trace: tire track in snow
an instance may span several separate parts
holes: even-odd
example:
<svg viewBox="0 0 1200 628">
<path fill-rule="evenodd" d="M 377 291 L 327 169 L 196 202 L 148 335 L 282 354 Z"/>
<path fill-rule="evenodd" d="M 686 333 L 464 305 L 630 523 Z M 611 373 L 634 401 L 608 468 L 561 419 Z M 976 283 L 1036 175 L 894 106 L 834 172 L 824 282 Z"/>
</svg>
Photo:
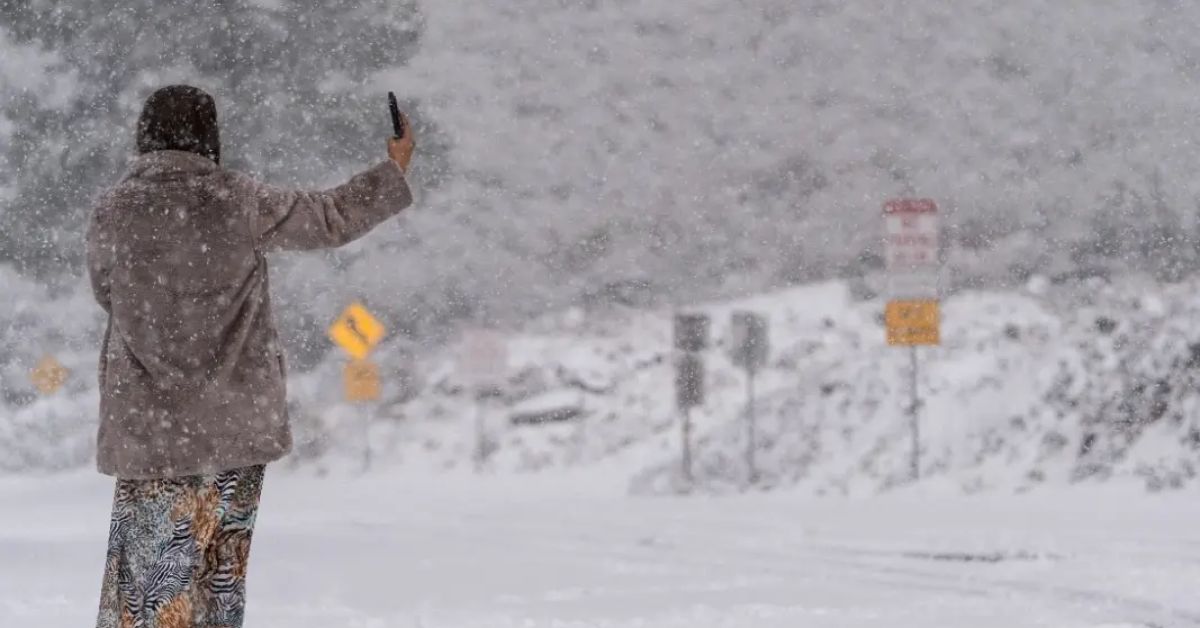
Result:
<svg viewBox="0 0 1200 628">
<path fill-rule="evenodd" d="M 698 521 L 671 515 L 665 523 L 677 525 L 667 533 L 647 534 L 647 525 L 630 523 L 629 519 L 592 514 L 578 518 L 568 515 L 557 521 L 547 516 L 532 521 L 492 520 L 486 525 L 465 525 L 455 530 L 484 543 L 501 537 L 522 539 L 514 551 L 525 550 L 522 560 L 560 562 L 564 553 L 579 561 L 590 559 L 598 563 L 620 561 L 627 568 L 668 577 L 697 576 L 699 570 L 728 577 L 769 574 L 789 583 L 812 578 L 819 571 L 821 579 L 836 575 L 851 582 L 876 582 L 889 587 L 936 592 L 975 598 L 995 599 L 999 593 L 1054 602 L 1094 614 L 1107 607 L 1138 621 L 1169 626 L 1200 626 L 1200 612 L 1110 591 L 994 576 L 952 569 L 928 570 L 905 565 L 919 559 L 900 551 L 861 548 L 844 544 L 799 544 L 783 551 L 752 546 L 733 547 L 712 541 L 742 532 L 735 521 Z M 713 587 L 705 582 L 694 582 L 689 586 L 666 586 L 658 593 L 683 592 L 702 592 Z M 600 526 L 608 535 L 564 536 L 564 531 L 587 530 Z M 594 597 L 622 596 L 618 587 L 593 588 Z M 643 586 L 628 592 L 643 595 L 655 592 Z M 749 521 L 761 528 L 779 528 L 777 524 Z M 812 568 L 817 563 L 837 569 L 837 573 Z M 567 595 L 556 601 L 569 602 L 574 596 Z M 669 537 L 667 543 L 656 540 Z"/>
</svg>

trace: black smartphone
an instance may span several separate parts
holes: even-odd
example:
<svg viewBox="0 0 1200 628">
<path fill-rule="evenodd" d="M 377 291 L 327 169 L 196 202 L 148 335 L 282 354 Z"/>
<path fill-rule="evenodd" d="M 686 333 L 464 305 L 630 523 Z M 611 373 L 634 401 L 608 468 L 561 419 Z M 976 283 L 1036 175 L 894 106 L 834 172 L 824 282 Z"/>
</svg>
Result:
<svg viewBox="0 0 1200 628">
<path fill-rule="evenodd" d="M 403 118 L 401 117 L 397 99 L 394 92 L 389 91 L 388 96 L 389 108 L 395 137 L 399 139 L 403 138 L 405 133 Z"/>
</svg>

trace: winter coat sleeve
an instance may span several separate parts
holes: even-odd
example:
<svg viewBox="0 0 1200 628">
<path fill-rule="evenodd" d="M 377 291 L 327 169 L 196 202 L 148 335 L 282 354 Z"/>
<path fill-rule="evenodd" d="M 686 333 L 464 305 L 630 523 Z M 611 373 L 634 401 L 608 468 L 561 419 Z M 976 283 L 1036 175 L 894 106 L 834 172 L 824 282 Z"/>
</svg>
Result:
<svg viewBox="0 0 1200 628">
<path fill-rule="evenodd" d="M 249 209 L 249 222 L 256 249 L 264 251 L 281 250 L 307 250 L 337 247 L 357 239 L 388 218 L 397 214 L 412 203 L 412 195 L 402 170 L 397 164 L 389 160 L 351 178 L 349 182 L 329 190 L 317 192 L 295 191 L 261 183 L 238 174 L 234 185 Z"/>
</svg>

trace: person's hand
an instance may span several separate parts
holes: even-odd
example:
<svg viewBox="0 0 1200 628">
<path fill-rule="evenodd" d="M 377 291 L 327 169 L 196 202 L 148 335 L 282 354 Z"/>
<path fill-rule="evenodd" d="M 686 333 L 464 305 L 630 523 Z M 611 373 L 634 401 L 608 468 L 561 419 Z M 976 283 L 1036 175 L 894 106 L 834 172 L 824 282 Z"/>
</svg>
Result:
<svg viewBox="0 0 1200 628">
<path fill-rule="evenodd" d="M 415 141 L 413 128 L 405 114 L 401 113 L 401 118 L 403 123 L 404 137 L 400 138 L 391 137 L 388 141 L 388 154 L 391 159 L 400 166 L 403 172 L 407 174 L 411 160 L 415 150 Z"/>
</svg>

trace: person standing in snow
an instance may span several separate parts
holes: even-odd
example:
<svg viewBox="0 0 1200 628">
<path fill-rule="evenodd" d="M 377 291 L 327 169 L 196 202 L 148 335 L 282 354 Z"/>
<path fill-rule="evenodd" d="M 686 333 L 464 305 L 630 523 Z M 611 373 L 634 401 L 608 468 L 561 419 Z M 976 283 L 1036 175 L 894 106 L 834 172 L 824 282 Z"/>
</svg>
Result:
<svg viewBox="0 0 1200 628">
<path fill-rule="evenodd" d="M 410 125 L 404 139 L 390 139 L 387 159 L 328 192 L 301 192 L 270 186 L 222 168 L 215 102 L 207 93 L 189 86 L 170 86 L 149 96 L 137 124 L 137 153 L 127 174 L 96 203 L 87 237 L 87 262 L 95 297 L 109 317 L 99 362 L 100 404 L 98 469 L 117 478 L 98 622 L 100 628 L 140 625 L 173 628 L 242 626 L 247 563 L 265 465 L 287 454 L 292 442 L 285 402 L 285 365 L 271 310 L 266 253 L 337 247 L 360 237 L 413 202 L 405 175 L 415 148 Z"/>
</svg>

